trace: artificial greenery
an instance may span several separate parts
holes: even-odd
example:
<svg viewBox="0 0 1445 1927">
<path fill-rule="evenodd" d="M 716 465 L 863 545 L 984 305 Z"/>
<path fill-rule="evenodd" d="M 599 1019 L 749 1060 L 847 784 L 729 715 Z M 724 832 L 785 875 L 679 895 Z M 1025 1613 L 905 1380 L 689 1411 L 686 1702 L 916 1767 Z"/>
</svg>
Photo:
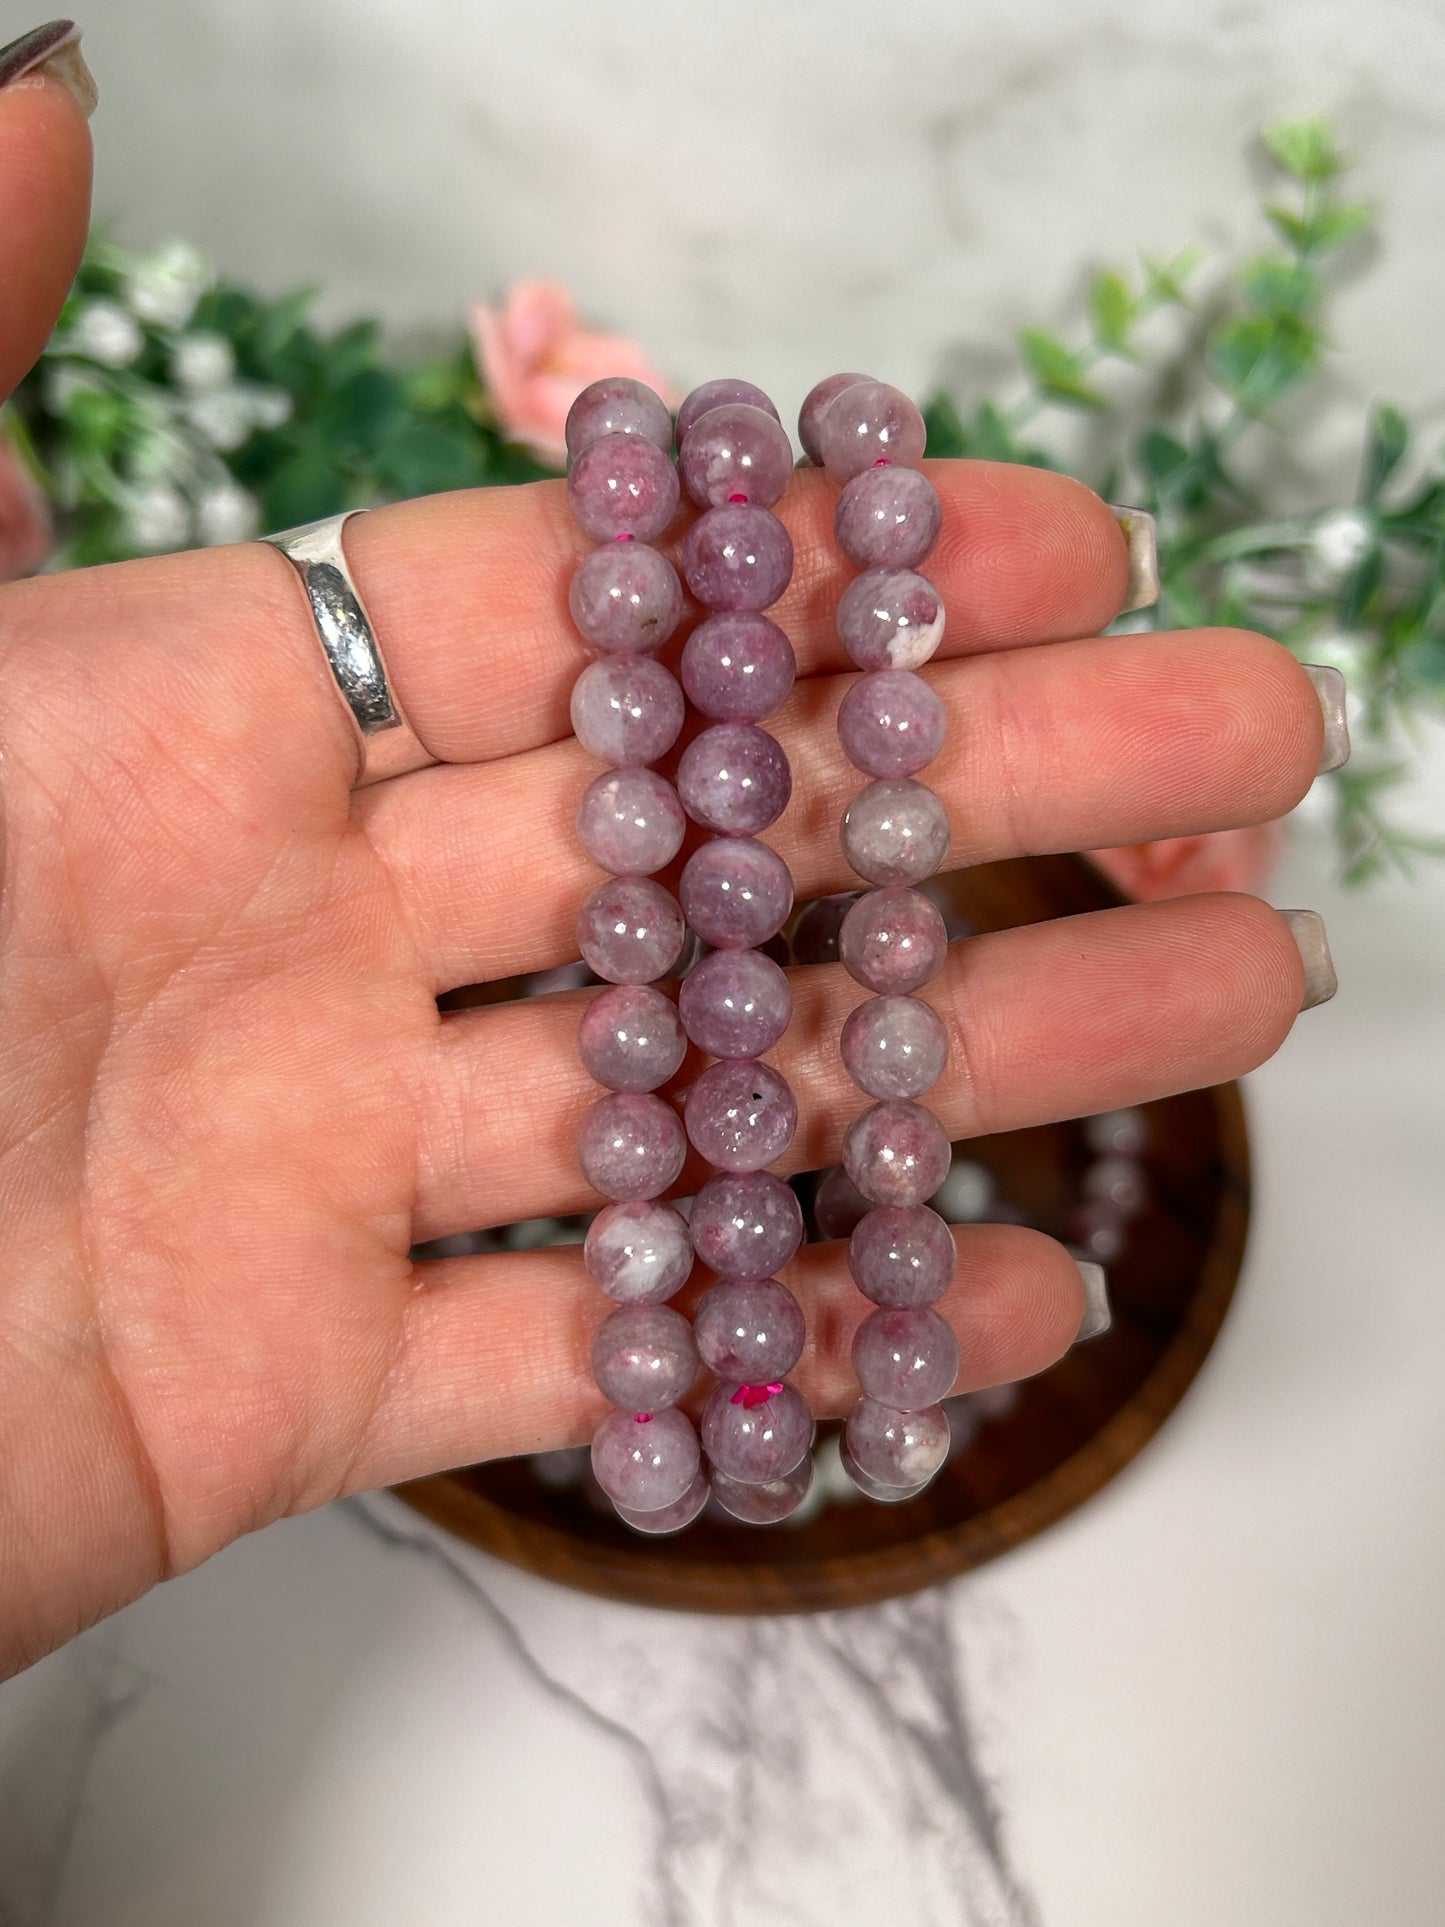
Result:
<svg viewBox="0 0 1445 1927">
<path fill-rule="evenodd" d="M 1134 626 L 1240 625 L 1275 635 L 1308 662 L 1335 662 L 1349 676 L 1358 753 L 1331 781 L 1345 876 L 1357 881 L 1445 845 L 1393 823 L 1385 805 L 1407 765 L 1397 751 L 1416 716 L 1445 705 L 1445 464 L 1412 465 L 1410 426 L 1395 407 L 1376 405 L 1366 423 L 1356 499 L 1281 517 L 1240 474 L 1246 438 L 1285 433 L 1278 408 L 1317 373 L 1324 355 L 1323 305 L 1348 249 L 1372 230 L 1373 210 L 1339 191 L 1344 168 L 1327 127 L 1311 122 L 1274 127 L 1263 139 L 1281 195 L 1263 208 L 1273 246 L 1214 277 L 1204 300 L 1194 294 L 1203 269 L 1196 251 L 1144 267 L 1137 280 L 1101 272 L 1088 290 L 1088 333 L 1078 347 L 1035 327 L 1019 334 L 1026 392 L 1010 405 L 938 395 L 927 407 L 930 452 L 1075 469 L 1107 498 L 1147 506 L 1159 519 L 1162 601 Z M 180 243 L 142 257 L 95 238 L 46 354 L 5 417 L 12 438 L 59 512 L 55 568 L 246 536 L 380 500 L 542 477 L 549 472 L 502 434 L 465 342 L 438 358 L 395 363 L 372 320 L 325 332 L 310 319 L 315 289 L 271 301 L 214 276 L 202 257 Z M 1061 409 L 1093 418 L 1088 460 L 1071 461 L 1048 446 L 1043 432 Z M 1109 388 L 1114 374 L 1132 368 L 1157 398 L 1140 423 Z M 1180 327 L 1145 326 L 1172 313 Z"/>
</svg>

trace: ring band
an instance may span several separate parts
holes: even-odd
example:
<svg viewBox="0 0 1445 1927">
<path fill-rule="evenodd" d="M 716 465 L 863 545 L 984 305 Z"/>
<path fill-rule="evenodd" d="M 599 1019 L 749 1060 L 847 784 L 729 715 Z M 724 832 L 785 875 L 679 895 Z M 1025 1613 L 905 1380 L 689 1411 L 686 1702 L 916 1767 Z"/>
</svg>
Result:
<svg viewBox="0 0 1445 1927">
<path fill-rule="evenodd" d="M 344 554 L 342 532 L 348 519 L 362 510 L 349 511 L 258 539 L 278 549 L 291 562 L 306 592 L 315 627 L 333 677 L 360 737 L 361 765 L 355 788 L 436 762 L 409 725 L 392 691 L 382 653 Z"/>
</svg>

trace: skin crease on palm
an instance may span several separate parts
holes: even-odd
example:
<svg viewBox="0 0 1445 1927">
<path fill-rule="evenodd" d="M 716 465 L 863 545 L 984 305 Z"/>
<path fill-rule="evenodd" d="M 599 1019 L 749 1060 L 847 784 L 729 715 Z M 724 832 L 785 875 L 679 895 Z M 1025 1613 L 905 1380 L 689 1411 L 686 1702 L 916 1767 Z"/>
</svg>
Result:
<svg viewBox="0 0 1445 1927">
<path fill-rule="evenodd" d="M 576 846 L 571 817 L 594 766 L 567 733 L 567 690 L 584 657 L 566 617 L 566 580 L 585 550 L 557 483 L 387 507 L 350 524 L 347 547 L 405 709 L 439 765 L 352 793 L 357 750 L 283 558 L 257 544 L 31 579 L 0 591 L 0 1664 L 12 1670 L 248 1530 L 343 1494 L 488 1456 L 583 1442 L 605 1408 L 587 1373 L 589 1336 L 607 1308 L 572 1249 L 412 1264 L 415 1240 L 591 1204 L 571 1151 L 576 1121 L 594 1093 L 574 1054 L 578 996 L 438 1016 L 441 991 L 567 959 L 576 907 L 595 878 Z M 1125 596 L 1126 546 L 1106 505 L 1067 477 L 985 463 L 935 464 L 946 529 L 930 568 L 950 607 L 945 651 L 926 671 L 949 707 L 950 747 L 928 773 L 956 827 L 949 865 L 1236 826 L 1279 816 L 1305 793 L 1321 755 L 1321 709 L 1307 677 L 1273 641 L 1234 630 L 1097 639 Z M 1254 898 L 1217 895 L 1107 912 L 959 944 L 930 995 L 949 1025 L 952 1064 L 934 1097 L 954 1137 L 1095 1111 L 1242 1074 L 1280 1046 L 1302 1002 L 1302 963 L 1285 921 Z M 78 257 L 88 213 L 90 145 L 82 112 L 53 79 L 0 90 L 0 379 L 7 393 L 40 352 Z M 831 721 L 848 679 L 828 618 L 850 572 L 831 540 L 831 490 L 805 470 L 781 505 L 799 554 L 795 584 L 775 613 L 794 639 L 803 675 L 777 725 L 797 772 L 794 801 L 773 834 L 806 895 L 850 884 L 837 844 L 838 811 L 858 779 L 841 760 Z M 958 1280 L 941 1307 L 961 1337 L 964 1387 L 1041 1370 L 1071 1344 L 1082 1312 L 1077 1272 L 1063 1249 L 1031 1230 L 960 1227 Z M 856 1102 L 836 1060 L 840 1020 L 863 993 L 834 966 L 795 972 L 796 1018 L 776 1056 L 798 1090 L 802 1121 L 786 1169 L 831 1162 Z M 839 1244 L 807 1248 L 790 1274 L 811 1322 L 799 1386 L 822 1412 L 849 1403 L 848 1341 L 862 1311 Z"/>
</svg>

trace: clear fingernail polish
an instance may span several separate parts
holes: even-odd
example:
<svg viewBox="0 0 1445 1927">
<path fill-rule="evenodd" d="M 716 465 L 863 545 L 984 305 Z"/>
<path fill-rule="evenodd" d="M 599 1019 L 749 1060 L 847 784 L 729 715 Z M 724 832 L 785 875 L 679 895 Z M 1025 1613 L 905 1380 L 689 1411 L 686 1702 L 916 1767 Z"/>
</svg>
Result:
<svg viewBox="0 0 1445 1927">
<path fill-rule="evenodd" d="M 1102 1335 L 1111 1328 L 1112 1318 L 1105 1268 L 1097 1263 L 1084 1260 L 1075 1260 L 1083 1288 L 1085 1305 L 1084 1314 L 1075 1342 L 1080 1342 Z"/>
<path fill-rule="evenodd" d="M 1129 572 L 1125 598 L 1120 614 L 1127 613 L 1152 606 L 1159 601 L 1160 593 L 1156 520 L 1147 510 L 1127 505 L 1109 504 L 1110 509 L 1125 536 L 1128 547 Z"/>
<path fill-rule="evenodd" d="M 1304 966 L 1305 988 L 1300 1010 L 1305 1011 L 1330 1000 L 1336 993 L 1338 984 L 1323 920 L 1316 911 L 1305 909 L 1288 909 L 1279 911 L 1294 938 Z"/>
<path fill-rule="evenodd" d="M 1349 760 L 1351 747 L 1347 715 L 1347 686 L 1343 673 L 1336 667 L 1303 664 L 1304 670 L 1314 686 L 1324 718 L 1324 738 L 1319 773 L 1323 774 L 1342 768 Z"/>
<path fill-rule="evenodd" d="M 53 76 L 73 95 L 89 119 L 98 104 L 98 89 L 80 50 L 82 31 L 73 20 L 58 19 L 29 31 L 0 49 L 0 88 L 10 86 L 27 77 L 43 73 Z"/>
</svg>

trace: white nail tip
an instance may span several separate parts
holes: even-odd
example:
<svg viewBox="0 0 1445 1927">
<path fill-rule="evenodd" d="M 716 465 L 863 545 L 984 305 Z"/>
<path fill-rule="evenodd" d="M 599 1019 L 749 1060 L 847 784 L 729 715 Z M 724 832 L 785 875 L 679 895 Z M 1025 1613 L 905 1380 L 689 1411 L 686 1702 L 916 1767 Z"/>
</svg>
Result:
<svg viewBox="0 0 1445 1927">
<path fill-rule="evenodd" d="M 1112 1314 L 1109 1300 L 1106 1273 L 1102 1265 L 1091 1261 L 1075 1260 L 1083 1288 L 1085 1304 L 1084 1314 L 1075 1342 L 1079 1342 L 1099 1336 L 1108 1331 L 1112 1323 Z"/>
<path fill-rule="evenodd" d="M 1124 535 L 1128 546 L 1129 572 L 1125 598 L 1120 614 L 1150 607 L 1159 601 L 1160 591 L 1156 521 L 1148 511 L 1126 505 L 1110 504 L 1110 508 Z"/>
<path fill-rule="evenodd" d="M 1324 740 L 1319 770 L 1323 774 L 1339 769 L 1348 762 L 1351 750 L 1347 713 L 1347 685 L 1342 672 L 1336 667 L 1304 664 L 1304 668 L 1315 689 L 1324 718 Z"/>
<path fill-rule="evenodd" d="M 1280 911 L 1294 938 L 1304 967 L 1305 989 L 1300 1008 L 1303 1012 L 1325 1002 L 1336 994 L 1338 983 L 1323 920 L 1317 912 L 1304 909 L 1289 909 Z"/>
</svg>

